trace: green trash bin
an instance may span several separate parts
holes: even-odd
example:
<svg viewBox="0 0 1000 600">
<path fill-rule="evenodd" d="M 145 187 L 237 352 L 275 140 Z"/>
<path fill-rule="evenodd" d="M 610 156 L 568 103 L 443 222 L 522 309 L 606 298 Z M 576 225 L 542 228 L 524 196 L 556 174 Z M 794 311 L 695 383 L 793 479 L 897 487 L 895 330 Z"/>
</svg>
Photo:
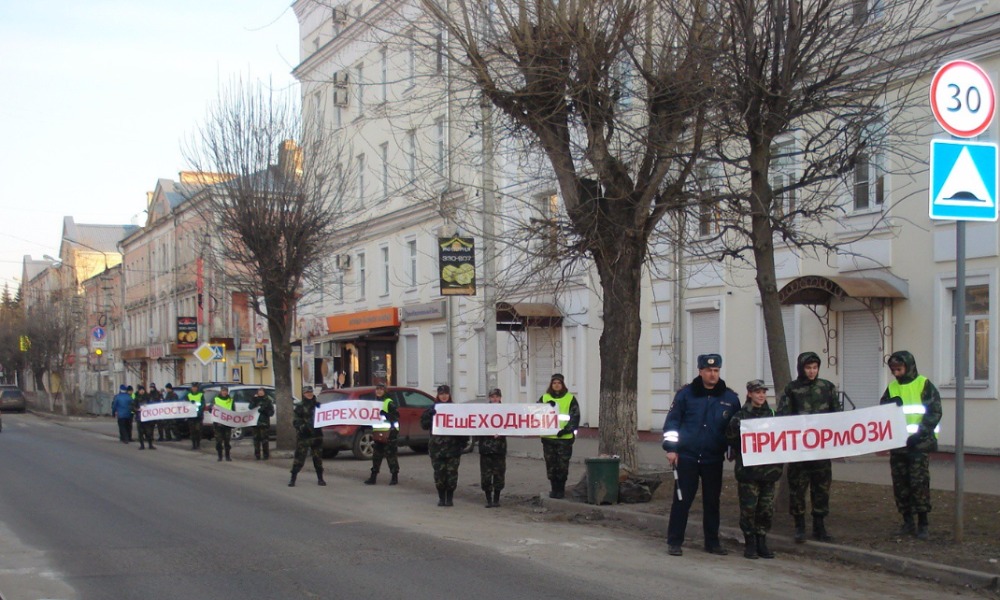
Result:
<svg viewBox="0 0 1000 600">
<path fill-rule="evenodd" d="M 616 457 L 585 458 L 587 477 L 587 501 L 591 504 L 614 504 L 618 503 L 620 459 Z"/>
</svg>

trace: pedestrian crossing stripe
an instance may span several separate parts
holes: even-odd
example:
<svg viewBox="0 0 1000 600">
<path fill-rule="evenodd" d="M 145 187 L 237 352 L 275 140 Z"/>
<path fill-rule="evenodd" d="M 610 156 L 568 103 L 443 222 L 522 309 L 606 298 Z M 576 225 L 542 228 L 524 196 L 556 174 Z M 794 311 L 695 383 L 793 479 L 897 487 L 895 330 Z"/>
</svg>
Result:
<svg viewBox="0 0 1000 600">
<path fill-rule="evenodd" d="M 935 219 L 997 221 L 997 145 L 966 142 L 957 142 L 942 140 L 931 140 L 930 197 L 930 218 Z"/>
</svg>

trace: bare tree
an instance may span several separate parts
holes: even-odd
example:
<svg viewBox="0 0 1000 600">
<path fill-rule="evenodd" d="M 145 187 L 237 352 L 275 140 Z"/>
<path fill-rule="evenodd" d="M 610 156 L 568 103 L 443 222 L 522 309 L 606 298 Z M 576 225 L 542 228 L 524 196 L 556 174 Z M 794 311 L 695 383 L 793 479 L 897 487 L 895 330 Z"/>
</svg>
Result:
<svg viewBox="0 0 1000 600">
<path fill-rule="evenodd" d="M 461 52 L 455 59 L 487 102 L 492 104 L 525 146 L 539 151 L 549 163 L 565 207 L 564 217 L 553 216 L 542 225 L 565 261 L 582 256 L 594 261 L 603 295 L 603 331 L 601 337 L 600 452 L 618 454 L 626 466 L 637 467 L 637 394 L 641 283 L 650 237 L 669 210 L 682 205 L 702 138 L 712 64 L 704 50 L 716 44 L 706 37 L 711 16 L 700 3 L 665 5 L 643 0 L 585 0 L 574 2 L 542 2 L 522 0 L 507 2 L 422 0 L 422 4 L 446 28 Z"/>
<path fill-rule="evenodd" d="M 214 230 L 210 257 L 225 276 L 225 289 L 246 293 L 255 312 L 267 319 L 277 399 L 278 447 L 289 447 L 295 438 L 292 425 L 291 336 L 298 299 L 316 283 L 322 271 L 322 262 L 342 240 L 337 239 L 338 224 L 345 213 L 341 204 L 343 182 L 336 149 L 330 147 L 321 127 L 304 126 L 298 104 L 289 92 L 276 92 L 263 83 L 246 84 L 236 81 L 223 89 L 184 155 L 194 171 L 216 174 L 218 181 L 202 189 L 191 200 Z"/>
<path fill-rule="evenodd" d="M 53 393 L 46 383 L 45 374 L 50 373 L 57 376 L 60 381 L 60 393 L 64 392 L 65 374 L 68 357 L 76 357 L 76 350 L 80 343 L 80 333 L 79 326 L 83 299 L 69 289 L 54 290 L 40 301 L 32 303 L 25 316 L 25 333 L 28 337 L 29 343 L 26 359 L 34 378 L 35 388 Z M 66 411 L 65 395 L 62 410 Z"/>
<path fill-rule="evenodd" d="M 4 382 L 13 382 L 19 379 L 24 367 L 25 359 L 25 354 L 21 349 L 21 337 L 24 333 L 25 322 L 19 295 L 15 297 L 11 296 L 9 288 L 5 283 L 0 301 L 0 368 Z"/>
<path fill-rule="evenodd" d="M 891 168 L 887 157 L 892 149 L 898 159 L 919 125 L 904 112 L 926 97 L 914 84 L 946 45 L 926 36 L 932 2 L 905 0 L 846 2 L 842 0 L 720 0 L 714 38 L 720 41 L 716 70 L 717 107 L 706 135 L 713 140 L 709 152 L 719 186 L 705 197 L 711 218 L 718 221 L 717 235 L 702 247 L 706 256 L 744 261 L 754 270 L 756 285 L 761 298 L 771 367 L 778 391 L 791 379 L 775 269 L 775 246 L 821 255 L 843 252 L 842 247 L 863 237 L 883 223 L 880 211 L 860 233 L 845 240 L 832 237 L 829 223 L 849 211 L 844 202 L 856 189 L 873 207 L 882 202 L 883 181 Z"/>
</svg>

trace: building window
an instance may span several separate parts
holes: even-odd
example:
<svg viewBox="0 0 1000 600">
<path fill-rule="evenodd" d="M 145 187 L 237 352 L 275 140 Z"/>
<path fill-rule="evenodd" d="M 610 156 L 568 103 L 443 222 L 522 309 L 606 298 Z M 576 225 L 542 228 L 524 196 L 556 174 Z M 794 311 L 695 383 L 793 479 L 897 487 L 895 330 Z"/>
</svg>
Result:
<svg viewBox="0 0 1000 600">
<path fill-rule="evenodd" d="M 412 36 L 407 51 L 406 63 L 407 67 L 407 73 L 408 89 L 413 88 L 416 83 L 416 56 L 417 58 L 416 41 Z M 411 35 L 416 33 L 411 31 Z"/>
<path fill-rule="evenodd" d="M 408 130 L 406 135 L 408 181 L 412 183 L 416 181 L 417 165 L 417 151 L 416 134 L 415 130 Z"/>
<path fill-rule="evenodd" d="M 388 143 L 384 143 L 379 146 L 381 162 L 381 197 L 384 199 L 388 199 L 389 195 L 389 170 L 388 147 Z"/>
<path fill-rule="evenodd" d="M 772 175 L 771 184 L 773 192 L 772 214 L 775 221 L 779 221 L 787 218 L 794 218 L 794 212 L 797 208 L 796 190 L 794 187 L 798 182 L 797 167 L 797 152 L 795 140 L 785 140 L 775 144 L 772 150 L 772 156 L 771 171 Z"/>
<path fill-rule="evenodd" d="M 390 272 L 389 249 L 387 246 L 382 246 L 380 250 L 382 266 L 381 273 L 381 296 L 388 296 L 390 289 Z"/>
<path fill-rule="evenodd" d="M 539 217 L 536 224 L 537 238 L 537 251 L 543 256 L 554 257 L 558 250 L 558 239 L 559 195 L 551 193 L 540 196 L 537 201 Z"/>
<path fill-rule="evenodd" d="M 854 195 L 853 202 L 855 211 L 868 211 L 883 206 L 885 199 L 885 173 L 883 167 L 881 154 L 877 154 L 873 157 L 867 154 L 860 154 L 854 172 Z"/>
<path fill-rule="evenodd" d="M 884 0 L 853 0 L 853 21 L 856 26 L 860 26 L 880 20 L 883 16 L 885 8 Z"/>
<path fill-rule="evenodd" d="M 361 154 L 356 157 L 357 177 L 357 198 L 359 207 L 363 207 L 365 198 L 365 169 L 366 167 L 365 154 Z"/>
<path fill-rule="evenodd" d="M 417 283 L 417 244 L 416 240 L 409 240 L 407 243 L 409 259 L 409 282 L 408 280 L 409 287 L 416 287 Z"/>
<path fill-rule="evenodd" d="M 365 108 L 364 101 L 364 90 L 365 86 L 364 73 L 364 67 L 363 63 L 359 63 L 355 69 L 355 82 L 357 109 L 357 116 L 363 116 Z"/>
<path fill-rule="evenodd" d="M 380 78 L 381 100 L 384 103 L 388 101 L 388 53 L 387 49 L 383 47 L 380 51 Z"/>
<path fill-rule="evenodd" d="M 698 213 L 697 217 L 698 229 L 698 236 L 704 238 L 716 235 L 720 232 L 721 212 L 719 177 L 708 165 L 700 165 L 697 170 L 697 177 L 693 183 L 694 193 L 698 199 Z"/>
<path fill-rule="evenodd" d="M 435 39 L 436 63 L 436 73 L 440 74 L 444 72 L 444 66 L 446 58 L 445 56 L 444 37 L 444 32 L 437 32 Z"/>
<path fill-rule="evenodd" d="M 357 276 L 357 286 L 358 300 L 364 300 L 366 296 L 366 277 L 365 252 L 359 252 L 356 254 Z"/>
<path fill-rule="evenodd" d="M 404 347 L 406 364 L 405 369 L 406 385 L 415 387 L 419 385 L 419 356 L 418 335 L 404 335 Z"/>
<path fill-rule="evenodd" d="M 965 377 L 967 381 L 982 383 L 988 383 L 990 375 L 989 371 L 990 361 L 989 350 L 990 346 L 989 285 L 974 285 L 966 287 L 964 338 L 963 342 L 966 350 L 966 364 L 967 370 Z M 957 305 L 955 289 L 950 289 L 952 304 L 952 336 L 954 349 L 954 329 Z"/>
<path fill-rule="evenodd" d="M 444 177 L 446 173 L 446 151 L 445 122 L 443 116 L 435 120 L 436 144 L 437 149 L 436 158 L 436 168 L 437 172 L 440 176 Z"/>
<path fill-rule="evenodd" d="M 434 380 L 432 385 L 450 384 L 449 380 L 449 376 L 447 344 L 447 338 L 443 332 L 432 333 L 434 363 L 433 370 Z"/>
</svg>

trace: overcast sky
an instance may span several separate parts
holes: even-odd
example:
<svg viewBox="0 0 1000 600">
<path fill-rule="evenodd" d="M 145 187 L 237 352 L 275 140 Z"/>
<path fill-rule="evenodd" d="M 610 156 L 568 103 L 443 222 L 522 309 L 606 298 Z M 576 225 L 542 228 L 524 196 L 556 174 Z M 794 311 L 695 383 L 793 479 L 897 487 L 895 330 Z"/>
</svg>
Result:
<svg viewBox="0 0 1000 600">
<path fill-rule="evenodd" d="M 289 73 L 298 60 L 298 24 L 287 0 L 0 0 L 0 290 L 6 282 L 13 291 L 19 285 L 23 256 L 58 255 L 63 216 L 73 216 L 77 223 L 144 225 L 146 195 L 160 178 L 176 179 L 179 171 L 186 169 L 180 148 L 203 119 L 208 103 L 215 99 L 219 84 L 240 76 L 269 80 L 279 89 L 295 85 Z"/>
</svg>

